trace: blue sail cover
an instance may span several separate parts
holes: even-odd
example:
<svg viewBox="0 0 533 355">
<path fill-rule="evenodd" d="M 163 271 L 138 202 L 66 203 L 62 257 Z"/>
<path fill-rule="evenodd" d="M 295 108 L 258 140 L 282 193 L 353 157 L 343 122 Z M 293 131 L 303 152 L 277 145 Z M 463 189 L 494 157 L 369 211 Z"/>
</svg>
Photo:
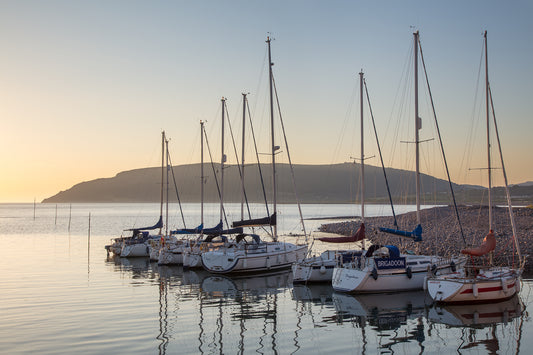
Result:
<svg viewBox="0 0 533 355">
<path fill-rule="evenodd" d="M 144 230 L 152 230 L 163 227 L 163 223 L 162 216 L 160 216 L 159 221 L 154 225 L 149 227 L 133 228 L 124 230 L 127 231 L 134 231 L 136 232 Z"/>
<path fill-rule="evenodd" d="M 269 225 L 273 226 L 277 224 L 277 220 L 276 213 L 266 217 L 253 219 L 238 221 L 234 221 L 231 226 L 235 228 L 238 227 L 252 227 Z"/>
<path fill-rule="evenodd" d="M 200 224 L 199 226 L 193 229 L 185 229 L 187 228 L 175 230 L 171 231 L 171 235 L 176 234 L 200 234 L 203 229 L 203 224 Z"/>
<path fill-rule="evenodd" d="M 221 229 L 215 230 L 212 232 L 206 232 L 206 230 L 204 230 L 204 234 L 211 235 L 231 234 L 238 234 L 243 233 L 243 228 L 241 227 L 237 227 L 239 228 L 234 228 L 223 230 Z"/>
<path fill-rule="evenodd" d="M 414 230 L 410 232 L 408 231 L 404 231 L 395 229 L 387 228 L 380 227 L 379 230 L 383 232 L 413 239 L 413 241 L 418 242 L 422 241 L 422 228 L 420 224 L 418 224 Z"/>
<path fill-rule="evenodd" d="M 223 226 L 222 221 L 220 221 L 215 227 L 211 228 L 207 228 L 202 231 L 205 234 L 220 234 L 222 230 Z"/>
</svg>

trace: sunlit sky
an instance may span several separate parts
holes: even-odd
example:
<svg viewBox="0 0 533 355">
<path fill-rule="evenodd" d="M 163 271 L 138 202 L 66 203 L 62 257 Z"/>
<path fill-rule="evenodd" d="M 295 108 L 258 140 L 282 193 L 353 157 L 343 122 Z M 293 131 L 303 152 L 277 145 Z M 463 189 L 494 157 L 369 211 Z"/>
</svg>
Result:
<svg viewBox="0 0 533 355">
<path fill-rule="evenodd" d="M 483 31 L 488 30 L 490 79 L 509 180 L 512 184 L 533 180 L 533 165 L 531 160 L 533 56 L 533 1 L 344 1 L 47 1 L 1 0 L 0 5 L 0 167 L 0 202 L 29 202 L 43 199 L 83 181 L 112 176 L 121 171 L 159 165 L 160 131 L 167 131 L 174 165 L 199 162 L 199 120 L 206 120 L 213 152 L 220 151 L 220 99 L 225 96 L 236 140 L 240 140 L 241 93 L 249 92 L 250 109 L 266 153 L 269 131 L 262 117 L 267 117 L 266 36 L 271 35 L 275 78 L 293 163 L 330 164 L 348 161 L 359 154 L 358 72 L 364 71 L 386 165 L 413 170 L 412 159 L 400 156 L 407 145 L 399 142 L 414 140 L 411 128 L 413 31 L 418 30 L 452 178 L 457 183 L 487 184 L 482 171 L 469 169 L 486 166 L 483 118 L 482 63 Z M 423 172 L 443 177 L 436 141 L 424 143 Z M 426 97 L 421 97 L 422 139 L 436 138 Z M 369 138 L 365 145 L 366 155 L 377 155 L 368 120 L 365 125 Z M 366 163 L 378 166 L 376 158 Z"/>
</svg>

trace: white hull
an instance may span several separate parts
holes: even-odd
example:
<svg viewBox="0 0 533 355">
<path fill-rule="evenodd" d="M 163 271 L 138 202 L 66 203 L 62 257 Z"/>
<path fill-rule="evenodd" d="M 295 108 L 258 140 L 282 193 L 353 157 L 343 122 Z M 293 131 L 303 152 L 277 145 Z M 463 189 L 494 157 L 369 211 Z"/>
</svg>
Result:
<svg viewBox="0 0 533 355">
<path fill-rule="evenodd" d="M 276 242 L 266 243 L 237 245 L 212 251 L 208 251 L 202 254 L 202 262 L 203 266 L 207 271 L 215 273 L 244 273 L 272 271 L 289 268 L 293 263 L 303 259 L 307 251 L 307 245 L 295 245 L 290 243 Z"/>
<path fill-rule="evenodd" d="M 123 245 L 120 254 L 121 257 L 148 257 L 150 254 L 149 246 L 145 243 L 137 243 L 135 244 L 131 244 Z"/>
<path fill-rule="evenodd" d="M 174 245 L 169 247 L 164 247 L 159 250 L 158 265 L 183 265 L 183 252 L 185 247 L 182 245 Z"/>
<path fill-rule="evenodd" d="M 184 269 L 195 269 L 202 268 L 202 255 L 201 257 L 202 251 L 188 250 L 183 253 L 183 265 Z"/>
<path fill-rule="evenodd" d="M 150 261 L 158 261 L 159 259 L 159 248 L 152 245 L 150 245 L 150 251 L 149 253 Z"/>
<path fill-rule="evenodd" d="M 481 270 L 477 276 L 473 277 L 466 277 L 464 271 L 442 276 L 428 278 L 427 283 L 427 290 L 432 299 L 438 302 L 445 303 L 479 303 L 496 302 L 508 299 L 512 297 L 519 292 L 520 284 L 520 279 L 519 274 L 516 270 L 508 268 L 491 268 L 486 270 Z"/>
<path fill-rule="evenodd" d="M 359 293 L 373 293 L 422 290 L 424 286 L 425 279 L 429 272 L 437 274 L 442 274 L 451 273 L 459 261 L 455 260 L 453 265 L 450 259 L 446 259 L 435 256 L 403 255 L 406 260 L 407 267 L 399 268 L 381 269 L 377 268 L 373 258 L 368 258 L 362 262 L 365 264 L 360 268 L 354 263 L 343 266 L 334 268 L 332 280 L 332 285 L 335 291 Z"/>
<path fill-rule="evenodd" d="M 292 265 L 293 283 L 322 282 L 331 282 L 333 274 L 333 270 L 337 263 L 337 257 L 341 253 L 349 251 L 341 250 L 327 250 L 318 256 L 307 258 Z"/>
<path fill-rule="evenodd" d="M 317 261 L 313 263 L 301 262 L 292 264 L 293 283 L 320 282 L 331 282 L 334 266 L 335 268 L 335 260 L 326 260 L 322 261 Z"/>
</svg>

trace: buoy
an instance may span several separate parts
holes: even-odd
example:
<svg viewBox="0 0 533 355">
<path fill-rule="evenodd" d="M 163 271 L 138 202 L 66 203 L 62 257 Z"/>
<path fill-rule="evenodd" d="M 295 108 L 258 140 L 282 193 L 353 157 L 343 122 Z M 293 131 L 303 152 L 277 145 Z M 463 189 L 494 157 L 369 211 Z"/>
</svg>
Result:
<svg viewBox="0 0 533 355">
<path fill-rule="evenodd" d="M 451 270 L 452 272 L 456 272 L 456 265 L 454 261 L 453 260 L 450 264 Z"/>
<path fill-rule="evenodd" d="M 437 268 L 436 264 L 434 264 L 431 266 L 431 270 L 434 275 L 436 275 Z"/>
<path fill-rule="evenodd" d="M 325 274 L 326 273 L 326 269 L 324 265 L 323 264 L 320 268 L 320 272 L 321 274 Z"/>
<path fill-rule="evenodd" d="M 478 295 L 478 286 L 475 282 L 472 286 L 474 298 L 475 296 L 477 299 Z"/>
<path fill-rule="evenodd" d="M 372 271 L 372 277 L 375 279 L 373 280 L 377 280 L 378 276 L 378 273 L 376 268 L 375 267 Z"/>
<path fill-rule="evenodd" d="M 412 271 L 411 267 L 407 267 L 406 272 L 408 278 L 411 279 L 412 277 Z"/>
</svg>

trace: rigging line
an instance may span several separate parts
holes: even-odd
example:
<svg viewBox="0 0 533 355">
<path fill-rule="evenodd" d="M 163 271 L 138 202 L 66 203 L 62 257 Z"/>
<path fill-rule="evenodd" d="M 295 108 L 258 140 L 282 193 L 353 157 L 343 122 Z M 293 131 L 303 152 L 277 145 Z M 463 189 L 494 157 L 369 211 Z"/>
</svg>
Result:
<svg viewBox="0 0 533 355">
<path fill-rule="evenodd" d="M 266 192 L 263 175 L 260 162 L 259 155 L 257 147 L 257 143 L 255 133 L 253 126 L 252 118 L 249 105 L 247 105 L 249 121 L 250 123 L 251 134 L 253 139 L 254 147 L 257 161 L 257 165 L 261 183 L 262 191 L 266 209 L 267 216 L 271 216 L 270 215 L 266 193 Z M 271 225 L 270 227 L 271 235 L 273 235 L 273 230 Z"/>
<path fill-rule="evenodd" d="M 472 154 L 474 147 L 474 133 L 477 129 L 479 123 L 479 119 L 475 120 L 476 112 L 480 112 L 482 110 L 476 108 L 476 103 L 482 104 L 481 100 L 478 99 L 478 95 L 480 91 L 480 80 L 482 72 L 483 65 L 484 51 L 484 45 L 481 45 L 481 51 L 479 61 L 478 69 L 475 92 L 474 93 L 474 104 L 472 108 L 471 117 L 471 122 L 470 127 L 468 132 L 466 148 L 463 152 L 463 156 L 461 162 L 461 170 L 466 172 L 465 174 L 465 178 L 468 171 L 467 167 L 471 166 Z"/>
<path fill-rule="evenodd" d="M 437 119 L 436 112 L 432 95 L 425 63 L 424 59 L 421 45 L 419 39 L 420 58 L 421 56 L 422 63 L 424 70 L 428 92 L 431 103 L 434 119 L 435 124 L 438 136 L 445 167 L 449 185 L 452 196 L 457 219 L 459 223 L 460 230 L 463 241 L 466 246 L 466 241 L 461 223 L 456 201 L 455 195 L 451 181 L 447 161 L 445 155 L 443 144 L 439 127 Z"/>
<path fill-rule="evenodd" d="M 246 201 L 246 202 L 248 206 L 248 200 L 246 192 L 244 189 L 244 183 L 242 170 L 241 168 L 237 150 L 233 132 L 232 128 L 231 121 L 229 118 L 229 113 L 226 105 L 226 112 L 228 124 L 233 146 L 236 159 L 236 163 L 238 170 L 240 179 L 244 193 L 244 197 Z M 248 212 L 250 216 L 250 211 L 248 208 Z"/>
<path fill-rule="evenodd" d="M 332 156 L 331 165 L 333 165 L 335 160 L 338 156 L 340 151 L 343 144 L 344 138 L 348 132 L 348 127 L 354 120 L 350 117 L 352 116 L 353 108 L 357 91 L 357 84 L 353 88 L 352 93 L 348 102 L 348 106 L 342 123 L 341 130 L 340 139 L 338 139 L 334 148 L 333 154 Z"/>
<path fill-rule="evenodd" d="M 397 116 L 402 117 L 404 109 L 404 104 L 406 101 L 405 97 L 410 89 L 411 87 L 409 81 L 411 77 L 410 73 L 413 53 L 412 43 L 407 53 L 402 72 L 393 103 L 393 108 L 390 115 L 385 132 L 385 138 L 392 134 L 392 138 L 388 141 L 393 142 L 390 148 L 390 152 L 389 166 L 393 166 L 395 153 L 397 151 L 396 146 L 399 139 L 399 128 L 401 119 L 393 119 L 394 115 L 395 107 L 397 107 Z M 395 125 L 392 129 L 391 126 L 394 121 Z M 404 83 L 403 90 L 402 89 L 402 83 Z M 391 129 L 393 133 L 389 133 Z"/>
<path fill-rule="evenodd" d="M 247 210 L 249 218 L 251 219 L 251 213 L 248 199 L 245 188 L 244 181 L 244 170 L 241 175 L 241 179 L 242 183 L 243 194 L 246 206 L 247 206 Z M 246 97 L 247 96 L 243 96 L 243 105 L 246 105 L 247 107 L 248 101 Z M 243 154 L 243 170 L 244 168 L 244 152 Z M 243 151 L 245 151 L 245 147 L 243 145 Z M 243 130 L 243 135 L 244 133 L 244 128 Z M 245 121 L 246 120 L 242 121 L 245 122 Z M 244 137 L 243 140 L 244 142 Z"/>
<path fill-rule="evenodd" d="M 283 133 L 285 145 L 287 151 L 287 155 L 290 167 L 292 179 L 293 188 L 298 208 L 301 222 L 306 243 L 307 241 L 307 235 L 304 222 L 301 206 L 297 193 L 295 180 L 294 169 L 291 158 L 288 144 L 283 120 L 281 112 L 277 89 L 273 75 L 272 76 L 272 83 L 273 83 L 276 100 L 281 126 Z"/>
<path fill-rule="evenodd" d="M 520 264 L 522 263 L 522 259 L 520 249 L 517 238 L 515 221 L 514 218 L 513 211 L 507 176 L 504 164 L 503 156 L 496 119 L 493 102 L 492 94 L 491 89 L 489 83 L 489 95 L 495 131 L 500 155 L 501 163 L 502 170 L 505 183 L 505 189 L 508 203 L 509 207 L 509 211 L 513 236 Z M 520 265 L 521 268 L 523 265 Z"/>
<path fill-rule="evenodd" d="M 384 164 L 380 145 L 374 118 L 372 109 L 370 101 L 367 87 L 366 80 L 363 80 L 364 85 L 368 104 L 369 106 L 369 110 L 372 122 L 376 140 L 378 150 L 381 163 L 388 194 L 389 200 L 391 206 L 392 212 L 394 219 L 394 225 L 397 229 L 398 227 L 396 216 L 392 199 L 389 185 Z"/>
<path fill-rule="evenodd" d="M 220 188 L 217 177 L 216 171 L 213 160 L 208 140 L 207 133 L 205 130 L 205 126 L 204 128 L 204 134 L 205 138 L 211 165 L 213 172 L 218 194 L 220 200 L 222 198 Z M 224 217 L 225 222 L 226 220 L 226 225 L 228 225 L 225 209 L 223 205 L 222 204 L 222 209 Z"/>
<path fill-rule="evenodd" d="M 168 160 L 172 176 L 178 202 L 181 215 L 183 223 L 184 228 L 187 228 L 185 220 L 182 206 L 176 181 L 173 165 L 172 166 L 170 152 L 167 151 L 168 156 Z"/>
</svg>

